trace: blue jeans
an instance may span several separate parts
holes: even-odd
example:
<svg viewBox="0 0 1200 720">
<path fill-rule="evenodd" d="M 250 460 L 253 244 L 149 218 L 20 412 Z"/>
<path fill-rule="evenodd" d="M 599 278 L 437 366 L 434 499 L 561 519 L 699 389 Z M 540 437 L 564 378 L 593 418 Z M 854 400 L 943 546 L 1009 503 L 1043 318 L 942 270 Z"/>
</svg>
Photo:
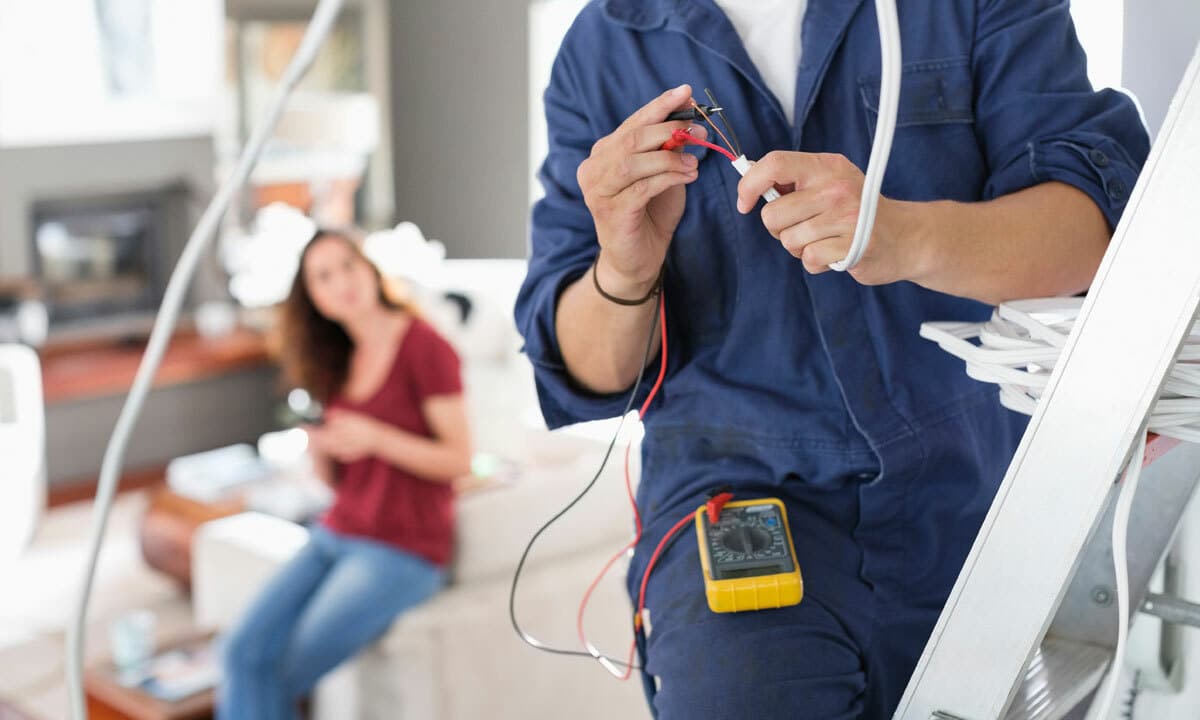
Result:
<svg viewBox="0 0 1200 720">
<path fill-rule="evenodd" d="M 428 561 L 388 545 L 334 533 L 322 526 L 314 526 L 310 540 L 267 586 L 232 631 L 223 640 L 223 682 L 218 695 L 218 717 L 222 719 L 282 720 L 296 718 L 296 701 L 310 692 L 318 679 L 384 633 L 399 613 L 430 598 L 443 583 L 443 571 Z"/>
</svg>

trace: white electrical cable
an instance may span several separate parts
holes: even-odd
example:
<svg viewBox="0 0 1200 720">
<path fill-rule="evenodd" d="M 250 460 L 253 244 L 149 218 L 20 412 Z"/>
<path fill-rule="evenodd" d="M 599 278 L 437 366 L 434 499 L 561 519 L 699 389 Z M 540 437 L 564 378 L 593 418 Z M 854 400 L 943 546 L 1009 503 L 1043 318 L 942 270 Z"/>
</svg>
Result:
<svg viewBox="0 0 1200 720">
<path fill-rule="evenodd" d="M 1129 586 L 1127 552 L 1128 523 L 1142 468 L 1146 445 L 1146 433 L 1140 433 L 1140 439 L 1130 455 L 1114 511 L 1112 531 L 1112 548 L 1114 564 L 1118 620 L 1118 637 L 1114 654 L 1104 681 L 1097 693 L 1087 716 L 1087 720 L 1104 720 L 1108 718 L 1115 698 L 1128 636 L 1129 614 Z"/>
<path fill-rule="evenodd" d="M 310 66 L 339 14 L 344 0 L 320 0 L 295 55 L 283 74 L 277 94 L 265 117 L 260 121 L 244 149 L 232 174 L 218 190 L 193 231 L 170 278 L 143 357 L 103 457 L 95 501 L 92 534 L 83 583 L 68 637 L 67 683 L 72 719 L 86 720 L 87 714 L 82 683 L 85 626 L 90 596 L 98 559 L 127 444 L 172 333 L 191 278 L 219 222 L 236 194 L 246 181 L 279 119 L 288 97 Z"/>
<path fill-rule="evenodd" d="M 967 374 L 978 380 L 999 385 L 1001 404 L 1017 412 L 1032 414 L 1043 392 L 1083 302 L 1083 298 L 1048 298 L 1005 303 L 996 309 L 991 319 L 983 323 L 924 322 L 920 330 L 921 337 L 937 342 L 946 351 L 965 361 Z M 1187 442 L 1200 442 L 1200 325 L 1193 325 L 1148 419 L 1148 431 Z"/>
<path fill-rule="evenodd" d="M 854 237 L 845 258 L 830 265 L 833 270 L 846 271 L 854 267 L 866 252 L 872 234 L 883 181 L 891 150 L 897 118 L 902 72 L 901 39 L 897 12 L 894 0 L 876 0 L 875 4 L 880 38 L 881 62 L 881 77 L 876 129 L 864 181 L 862 196 Z"/>
<path fill-rule="evenodd" d="M 847 271 L 855 266 L 866 252 L 874 226 L 884 176 L 889 160 L 897 118 L 902 71 L 901 40 L 897 13 L 894 0 L 875 0 L 881 55 L 881 71 L 880 94 L 876 128 L 864 182 L 855 233 L 845 258 L 828 266 L 836 271 Z M 733 167 L 744 177 L 753 163 L 742 154 L 732 162 Z M 781 196 L 775 188 L 770 188 L 761 195 L 768 204 Z"/>
<path fill-rule="evenodd" d="M 745 176 L 753 164 L 744 154 L 739 156 L 731 163 L 741 176 Z M 780 193 L 773 187 L 766 190 L 761 196 L 765 202 L 769 203 L 780 198 Z"/>
<path fill-rule="evenodd" d="M 1051 298 L 1009 302 L 998 307 L 986 323 L 922 323 L 920 334 L 966 362 L 968 376 L 999 385 L 1001 404 L 1015 411 L 1032 415 L 1082 307 L 1083 298 Z M 1128 523 L 1145 455 L 1146 433 L 1142 432 L 1128 460 L 1113 514 L 1112 543 L 1118 614 L 1118 637 L 1113 660 L 1088 716 L 1088 720 L 1105 720 L 1112 707 L 1128 634 L 1130 596 L 1127 555 Z M 1147 422 L 1147 431 L 1188 442 L 1200 442 L 1200 324 L 1193 324 Z"/>
</svg>

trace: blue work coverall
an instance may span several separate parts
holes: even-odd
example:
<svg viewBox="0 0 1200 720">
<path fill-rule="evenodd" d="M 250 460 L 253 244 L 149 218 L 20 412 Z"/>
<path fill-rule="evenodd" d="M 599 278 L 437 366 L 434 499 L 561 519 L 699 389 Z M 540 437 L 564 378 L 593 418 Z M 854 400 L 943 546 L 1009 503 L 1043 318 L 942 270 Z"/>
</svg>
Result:
<svg viewBox="0 0 1200 720">
<path fill-rule="evenodd" d="M 904 282 L 867 288 L 843 272 L 810 275 L 764 228 L 757 210 L 744 216 L 735 211 L 737 172 L 717 153 L 700 151 L 699 179 L 687 188 L 686 208 L 667 255 L 664 282 L 671 353 L 665 385 L 647 417 L 638 500 L 647 528 L 628 575 L 635 592 L 650 552 L 672 523 L 704 502 L 708 490 L 730 484 L 739 498 L 772 496 L 784 499 L 805 584 L 805 600 L 793 608 L 718 615 L 707 609 L 693 531 L 673 543 L 650 577 L 647 599 L 651 623 L 644 659 L 652 706 L 662 718 L 781 718 L 835 720 L 891 717 L 1024 430 L 1025 420 L 999 406 L 995 389 L 967 378 L 962 364 L 917 335 L 923 320 L 984 320 L 991 308 Z M 575 175 L 593 144 L 654 96 L 683 82 L 715 92 L 751 160 L 773 150 L 838 153 L 865 169 L 875 128 L 880 68 L 879 41 L 873 3 L 856 0 L 808 0 L 792 125 L 762 80 L 731 24 L 711 0 L 607 0 L 586 6 L 563 41 L 545 97 L 550 149 L 540 175 L 546 194 L 533 210 L 531 264 L 515 310 L 550 426 L 618 415 L 627 397 L 590 395 L 566 373 L 555 335 L 555 310 L 560 291 L 587 272 L 600 248 Z M 904 65 L 897 131 L 882 193 L 900 200 L 984 201 L 1051 180 L 1067 183 L 1090 195 L 1114 228 L 1148 152 L 1148 138 L 1133 101 L 1114 90 L 1092 91 L 1066 0 L 899 0 Z"/>
</svg>

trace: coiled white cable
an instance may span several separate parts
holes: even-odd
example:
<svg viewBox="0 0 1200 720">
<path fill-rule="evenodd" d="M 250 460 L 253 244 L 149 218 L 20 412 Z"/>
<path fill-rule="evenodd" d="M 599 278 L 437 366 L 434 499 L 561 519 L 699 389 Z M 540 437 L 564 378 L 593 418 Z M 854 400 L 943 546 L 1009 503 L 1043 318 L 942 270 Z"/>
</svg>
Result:
<svg viewBox="0 0 1200 720">
<path fill-rule="evenodd" d="M 845 258 L 830 265 L 833 270 L 846 271 L 856 266 L 868 248 L 876 217 L 882 184 L 889 160 L 897 118 L 902 72 L 901 39 L 897 12 L 894 0 L 876 0 L 875 5 L 880 38 L 881 72 L 879 103 L 875 133 L 865 176 L 861 202 L 854 237 Z"/>
<path fill-rule="evenodd" d="M 143 357 L 103 457 L 94 507 L 92 533 L 83 582 L 68 636 L 67 685 L 72 719 L 86 720 L 87 714 L 82 683 L 85 627 L 89 601 L 99 555 L 127 444 L 172 333 L 194 271 L 227 208 L 250 174 L 278 121 L 289 95 L 311 65 L 341 10 L 344 0 L 320 0 L 295 55 L 283 74 L 277 94 L 266 115 L 258 124 L 244 149 L 232 174 L 220 187 L 201 217 L 190 237 L 170 278 Z"/>
<path fill-rule="evenodd" d="M 982 323 L 925 322 L 919 331 L 922 337 L 936 342 L 946 351 L 965 361 L 968 375 L 978 380 L 999 385 L 1001 404 L 1015 411 L 1031 415 L 1044 390 L 1083 302 L 1083 298 L 1049 298 L 1009 302 L 998 307 L 989 321 Z M 1200 442 L 1200 325 L 1193 325 L 1149 418 L 1148 431 L 1187 442 Z"/>
<path fill-rule="evenodd" d="M 978 380 L 999 385 L 1001 404 L 1015 411 L 1032 415 L 1083 305 L 1083 298 L 1049 298 L 1009 302 L 998 307 L 986 323 L 929 322 L 921 325 L 920 336 L 938 343 L 942 349 L 965 361 L 968 375 Z M 1147 441 L 1143 432 L 1128 461 L 1114 510 L 1112 541 L 1118 612 L 1118 637 L 1112 663 L 1087 717 L 1091 720 L 1107 719 L 1112 705 L 1127 640 L 1130 597 L 1126 543 L 1129 518 L 1142 467 Z M 1150 432 L 1188 442 L 1200 442 L 1200 324 L 1193 324 L 1146 424 Z"/>
</svg>

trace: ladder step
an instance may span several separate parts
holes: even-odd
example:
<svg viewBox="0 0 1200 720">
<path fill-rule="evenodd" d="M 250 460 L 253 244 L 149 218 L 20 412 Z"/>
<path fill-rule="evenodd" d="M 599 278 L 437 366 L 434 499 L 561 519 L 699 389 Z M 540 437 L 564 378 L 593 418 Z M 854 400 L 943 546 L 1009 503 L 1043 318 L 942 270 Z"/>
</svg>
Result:
<svg viewBox="0 0 1200 720">
<path fill-rule="evenodd" d="M 1186 625 L 1194 627 L 1200 627 L 1200 604 L 1188 602 L 1176 597 L 1152 593 L 1147 596 L 1141 608 L 1141 612 L 1158 617 L 1166 622 L 1179 625 Z"/>
<path fill-rule="evenodd" d="M 1099 646 L 1048 637 L 1032 658 L 1005 720 L 1060 720 L 1077 707 L 1100 683 L 1111 658 L 1111 651 Z"/>
</svg>

